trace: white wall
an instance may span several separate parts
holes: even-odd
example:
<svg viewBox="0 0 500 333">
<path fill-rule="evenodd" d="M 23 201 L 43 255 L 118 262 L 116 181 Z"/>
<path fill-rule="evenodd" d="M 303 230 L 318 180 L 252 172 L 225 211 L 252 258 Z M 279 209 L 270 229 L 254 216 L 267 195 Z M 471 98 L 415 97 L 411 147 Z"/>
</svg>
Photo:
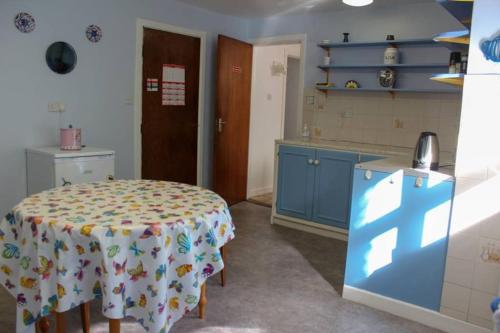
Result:
<svg viewBox="0 0 500 333">
<path fill-rule="evenodd" d="M 460 319 L 491 329 L 493 325 L 489 303 L 499 295 L 500 275 L 500 154 L 499 146 L 500 138 L 499 124 L 500 120 L 500 64 L 485 59 L 479 46 L 482 41 L 497 36 L 500 29 L 498 14 L 500 10 L 500 0 L 475 0 L 474 5 L 468 74 L 465 79 L 463 104 L 457 152 L 456 180 L 455 197 L 453 203 L 449 245 L 441 307 L 441 312 Z"/>
<path fill-rule="evenodd" d="M 420 133 L 426 131 L 437 132 L 441 153 L 441 163 L 449 163 L 454 161 L 454 155 L 456 151 L 461 107 L 461 94 L 398 93 L 393 96 L 374 92 L 332 92 L 327 95 L 314 89 L 306 89 L 305 96 L 315 96 L 315 102 L 313 106 L 304 105 L 304 121 L 308 124 L 313 136 L 317 138 L 394 146 L 410 148 L 414 148 Z"/>
<path fill-rule="evenodd" d="M 57 145 L 58 115 L 47 111 L 47 104 L 52 101 L 63 101 L 68 111 L 63 115 L 64 125 L 71 123 L 75 126 L 82 127 L 84 144 L 116 150 L 116 170 L 118 178 L 132 178 L 134 174 L 133 129 L 133 104 L 131 100 L 134 94 L 135 44 L 136 18 L 142 18 L 208 32 L 207 41 L 204 145 L 205 151 L 203 167 L 205 185 L 209 185 L 211 179 L 213 123 L 215 48 L 217 34 L 221 33 L 245 40 L 247 32 L 245 20 L 217 14 L 186 5 L 173 0 L 150 0 L 146 1 L 128 0 L 48 0 L 44 1 L 28 0 L 1 0 L 0 6 L 0 216 L 4 214 L 25 196 L 26 186 L 24 149 L 30 146 Z M 78 63 L 73 73 L 63 76 L 52 73 L 45 63 L 45 50 L 52 42 L 60 40 L 73 44 L 78 56 Z M 27 34 L 17 31 L 13 23 L 14 16 L 21 11 L 27 11 L 35 17 L 37 25 L 34 32 Z M 103 29 L 103 38 L 98 44 L 90 43 L 83 33 L 89 24 L 97 24 Z"/>
<path fill-rule="evenodd" d="M 255 46 L 253 57 L 252 89 L 250 127 L 247 196 L 250 197 L 272 191 L 274 154 L 274 141 L 283 137 L 284 111 L 286 84 L 286 76 L 282 74 L 274 75 L 271 72 L 272 63 L 281 64 L 286 68 L 288 55 L 300 57 L 300 45 L 274 45 L 272 46 Z"/>
</svg>

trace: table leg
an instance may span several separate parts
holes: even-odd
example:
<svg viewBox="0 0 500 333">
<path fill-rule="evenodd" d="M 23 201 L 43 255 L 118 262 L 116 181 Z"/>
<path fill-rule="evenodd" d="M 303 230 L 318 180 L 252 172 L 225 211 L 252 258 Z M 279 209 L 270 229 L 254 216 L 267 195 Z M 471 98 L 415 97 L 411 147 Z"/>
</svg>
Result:
<svg viewBox="0 0 500 333">
<path fill-rule="evenodd" d="M 49 321 L 47 317 L 43 317 L 39 319 L 36 324 L 36 331 L 42 333 L 49 333 L 50 325 Z"/>
<path fill-rule="evenodd" d="M 220 273 L 221 281 L 221 286 L 224 287 L 225 285 L 225 268 L 223 268 Z M 220 248 L 221 256 L 224 263 L 225 263 L 225 250 L 224 246 Z"/>
<path fill-rule="evenodd" d="M 109 319 L 109 333 L 120 333 L 120 319 Z"/>
<path fill-rule="evenodd" d="M 55 312 L 56 322 L 56 333 L 65 333 L 66 331 L 64 313 Z"/>
<path fill-rule="evenodd" d="M 205 311 L 207 302 L 206 293 L 206 281 L 201 287 L 200 297 L 199 304 L 199 317 L 200 319 L 204 319 L 205 317 Z"/>
<path fill-rule="evenodd" d="M 80 311 L 82 326 L 82 332 L 85 333 L 90 333 L 90 302 L 88 302 L 80 305 Z"/>
</svg>

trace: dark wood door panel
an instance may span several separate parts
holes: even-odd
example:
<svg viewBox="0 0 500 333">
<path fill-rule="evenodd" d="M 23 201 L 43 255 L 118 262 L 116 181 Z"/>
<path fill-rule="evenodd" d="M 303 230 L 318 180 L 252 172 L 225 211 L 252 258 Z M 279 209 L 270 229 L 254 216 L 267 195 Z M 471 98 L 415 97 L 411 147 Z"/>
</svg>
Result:
<svg viewBox="0 0 500 333">
<path fill-rule="evenodd" d="M 249 133 L 252 63 L 253 49 L 252 45 L 232 38 L 220 35 L 218 39 L 217 68 L 217 86 L 215 128 L 214 169 L 214 190 L 225 198 L 230 205 L 241 201 L 246 200 L 247 185 Z M 219 119 L 223 124 L 220 131 L 218 124 Z"/>
<path fill-rule="evenodd" d="M 197 180 L 198 123 L 200 44 L 200 38 L 151 29 L 144 28 L 143 57 L 142 138 L 142 177 L 146 179 L 167 180 L 192 184 L 196 184 Z M 172 64 L 185 66 L 186 93 L 185 106 L 162 106 L 162 76 L 164 64 Z M 147 78 L 155 78 L 159 80 L 159 88 L 157 92 L 148 92 L 146 88 Z"/>
</svg>

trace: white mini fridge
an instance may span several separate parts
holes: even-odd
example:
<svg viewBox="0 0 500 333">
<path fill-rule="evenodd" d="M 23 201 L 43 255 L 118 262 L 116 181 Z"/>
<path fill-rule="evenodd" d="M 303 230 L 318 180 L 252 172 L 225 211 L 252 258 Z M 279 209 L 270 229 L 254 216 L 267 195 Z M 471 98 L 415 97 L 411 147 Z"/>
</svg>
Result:
<svg viewBox="0 0 500 333">
<path fill-rule="evenodd" d="M 47 147 L 43 148 L 33 148 L 27 149 L 27 190 L 28 196 L 49 189 L 60 186 L 67 186 L 82 183 L 110 180 L 114 179 L 114 165 L 115 155 L 114 151 L 96 148 L 86 147 L 79 151 L 64 151 L 59 149 L 59 147 Z"/>
</svg>

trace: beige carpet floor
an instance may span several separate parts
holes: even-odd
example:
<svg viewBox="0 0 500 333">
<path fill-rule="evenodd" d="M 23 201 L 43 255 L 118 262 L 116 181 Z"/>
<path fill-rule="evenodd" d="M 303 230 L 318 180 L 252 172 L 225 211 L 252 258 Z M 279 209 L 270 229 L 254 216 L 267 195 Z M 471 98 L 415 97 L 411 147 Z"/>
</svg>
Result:
<svg viewBox="0 0 500 333">
<path fill-rule="evenodd" d="M 270 209 L 246 202 L 231 207 L 236 227 L 236 238 L 227 246 L 227 287 L 221 288 L 217 277 L 210 278 L 207 291 L 208 306 L 205 320 L 199 320 L 193 311 L 174 325 L 171 333 L 363 333 L 437 333 L 438 331 L 410 321 L 342 299 L 340 295 L 342 288 L 347 243 L 270 224 Z M 15 300 L 0 287 L 0 333 L 15 333 Z M 91 333 L 108 333 L 107 320 L 102 314 L 100 302 L 92 302 Z M 67 313 L 68 333 L 81 332 L 78 308 Z M 132 319 L 122 321 L 122 332 L 144 332 L 141 326 Z"/>
</svg>

